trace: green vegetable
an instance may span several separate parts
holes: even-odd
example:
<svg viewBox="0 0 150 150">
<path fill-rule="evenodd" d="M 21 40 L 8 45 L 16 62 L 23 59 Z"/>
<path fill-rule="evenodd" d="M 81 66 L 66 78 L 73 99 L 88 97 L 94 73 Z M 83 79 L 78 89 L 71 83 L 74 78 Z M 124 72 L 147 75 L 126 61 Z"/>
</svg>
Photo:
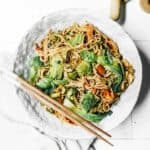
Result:
<svg viewBox="0 0 150 150">
<path fill-rule="evenodd" d="M 40 61 L 40 57 L 38 56 L 34 56 L 36 57 L 33 57 L 31 61 L 29 63 L 30 68 L 28 76 L 28 81 L 31 83 L 33 83 L 38 76 L 37 73 L 39 68 L 43 66 L 44 64 L 44 63 Z"/>
<path fill-rule="evenodd" d="M 121 88 L 120 87 L 122 82 L 124 78 L 124 69 L 122 65 L 123 64 L 118 63 L 117 65 L 116 63 L 116 69 L 115 67 L 116 74 L 116 78 L 113 83 L 112 86 L 113 91 L 116 92 L 120 92 Z"/>
<path fill-rule="evenodd" d="M 70 88 L 67 92 L 66 96 L 68 96 L 66 97 L 70 99 L 72 95 L 73 96 L 76 95 L 77 91 L 76 88 Z"/>
<path fill-rule="evenodd" d="M 49 95 L 53 98 L 57 98 L 60 97 L 60 93 L 51 93 L 51 95 Z"/>
<path fill-rule="evenodd" d="M 73 88 L 69 89 L 67 93 L 67 97 L 64 100 L 64 101 L 63 105 L 69 108 L 73 111 L 75 112 L 87 120 L 93 122 L 98 122 L 100 121 L 108 115 L 111 115 L 112 113 L 112 111 L 111 111 L 104 113 L 98 113 L 96 114 L 87 112 L 82 106 L 76 107 L 74 103 L 72 103 L 74 102 L 70 100 L 70 97 L 75 94 L 76 89 L 71 89 Z M 94 95 L 90 94 L 92 93 L 88 93 L 84 95 L 84 98 L 88 101 L 84 102 L 84 104 L 86 107 L 87 109 L 89 106 L 90 103 L 90 106 L 94 106 L 97 101 L 93 102 L 91 102 L 92 99 L 95 99 Z M 90 99 L 90 102 L 89 100 Z"/>
<path fill-rule="evenodd" d="M 81 105 L 83 109 L 87 112 L 91 110 L 90 109 L 94 107 L 97 103 L 98 101 L 92 93 L 87 93 L 83 95 Z"/>
<path fill-rule="evenodd" d="M 80 45 L 82 42 L 83 44 L 84 39 L 84 35 L 81 33 L 77 33 L 79 34 L 75 34 L 77 35 L 68 42 L 73 46 Z"/>
<path fill-rule="evenodd" d="M 91 65 L 87 62 L 86 61 L 82 61 L 77 67 L 76 70 L 78 74 L 80 77 L 88 74 L 91 74 L 92 69 Z"/>
<path fill-rule="evenodd" d="M 52 93 L 52 92 L 54 89 L 55 88 L 51 86 L 51 87 L 44 89 L 43 92 L 48 95 L 51 93 Z"/>
<path fill-rule="evenodd" d="M 56 55 L 52 58 L 51 62 L 51 66 L 52 65 L 50 69 L 50 73 L 49 77 L 53 79 L 61 79 L 63 76 L 63 68 L 64 64 L 63 66 L 63 60 L 61 56 L 60 55 Z"/>
<path fill-rule="evenodd" d="M 53 80 L 52 83 L 56 85 L 64 85 L 68 84 L 68 80 Z"/>
<path fill-rule="evenodd" d="M 84 52 L 83 50 L 80 54 L 82 60 L 83 59 L 85 61 L 89 62 L 90 63 L 94 63 L 96 60 L 96 56 L 93 51 L 84 50 Z"/>
<path fill-rule="evenodd" d="M 73 80 L 75 80 L 76 79 L 78 75 L 77 71 L 72 71 L 74 72 L 69 72 L 68 75 L 69 78 Z"/>
<path fill-rule="evenodd" d="M 37 69 L 35 67 L 31 67 L 30 70 L 28 77 L 28 81 L 32 83 L 34 82 L 37 72 Z"/>
<path fill-rule="evenodd" d="M 69 108 L 73 111 L 75 112 L 87 120 L 92 122 L 96 122 L 95 123 L 100 121 L 106 117 L 107 115 L 111 115 L 113 112 L 110 110 L 109 112 L 101 113 L 94 114 L 92 113 L 88 113 L 84 110 L 75 106 L 72 101 L 71 101 L 67 98 L 65 98 L 64 101 L 63 105 Z"/>
<path fill-rule="evenodd" d="M 113 73 L 115 74 L 116 78 L 112 85 L 112 88 L 114 92 L 120 92 L 121 88 L 120 87 L 122 82 L 124 78 L 124 69 L 122 65 L 119 60 L 113 57 L 109 52 L 110 51 L 105 51 L 102 55 L 97 57 L 97 63 L 101 64 L 102 65 L 107 69 Z"/>
<path fill-rule="evenodd" d="M 103 54 L 97 57 L 97 62 L 102 65 L 104 66 L 108 65 L 112 65 L 113 63 L 113 58 L 107 49 L 107 52 L 106 50 L 102 50 L 104 51 Z"/>
<path fill-rule="evenodd" d="M 107 115 L 111 115 L 112 113 L 111 109 L 109 112 L 101 113 L 94 114 L 92 113 L 88 113 L 85 111 L 79 109 L 75 109 L 76 114 L 77 113 L 87 120 L 92 122 L 96 122 L 95 123 L 100 121 L 106 117 Z"/>
<path fill-rule="evenodd" d="M 41 89 L 44 89 L 53 88 L 59 85 L 64 85 L 68 83 L 68 81 L 66 80 L 54 80 L 48 77 L 46 77 L 42 78 L 41 80 L 38 80 L 40 81 L 36 83 L 36 86 Z"/>
<path fill-rule="evenodd" d="M 36 83 L 36 86 L 41 89 L 46 89 L 51 87 L 52 86 L 51 82 L 53 81 L 49 78 L 46 77 L 44 78 L 40 80 L 38 80 L 40 81 Z"/>
<path fill-rule="evenodd" d="M 45 64 L 40 60 L 40 57 L 38 56 L 34 56 L 36 57 L 33 57 L 29 64 L 30 64 L 30 66 L 37 68 L 41 67 Z"/>
</svg>

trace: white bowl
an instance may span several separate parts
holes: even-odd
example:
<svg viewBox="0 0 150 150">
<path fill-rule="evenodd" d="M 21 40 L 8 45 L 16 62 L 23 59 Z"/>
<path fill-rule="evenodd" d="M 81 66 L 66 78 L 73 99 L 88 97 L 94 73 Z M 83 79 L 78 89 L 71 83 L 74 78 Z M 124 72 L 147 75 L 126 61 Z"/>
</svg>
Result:
<svg viewBox="0 0 150 150">
<path fill-rule="evenodd" d="M 137 49 L 135 45 L 131 39 L 123 30 L 118 24 L 109 19 L 107 19 L 99 15 L 98 13 L 89 11 L 85 9 L 67 9 L 62 11 L 56 12 L 44 17 L 31 28 L 24 37 L 21 42 L 19 46 L 17 55 L 14 67 L 14 71 L 19 74 L 24 74 L 25 77 L 27 68 L 28 70 L 27 62 L 30 57 L 34 55 L 34 51 L 33 47 L 34 43 L 41 39 L 48 31 L 50 29 L 56 30 L 65 28 L 75 22 L 79 23 L 83 23 L 87 21 L 95 25 L 106 34 L 115 41 L 116 41 L 119 47 L 121 53 L 124 57 L 128 59 L 133 66 L 135 70 L 135 79 L 132 85 L 130 85 L 128 89 L 123 93 L 118 103 L 112 107 L 113 114 L 107 117 L 97 124 L 97 125 L 107 131 L 112 129 L 119 125 L 123 121 L 126 119 L 133 109 L 137 101 L 140 90 L 142 78 L 142 69 L 141 60 Z M 93 137 L 83 129 L 79 127 L 70 125 L 62 122 L 52 115 L 47 112 L 43 110 L 38 102 L 32 98 L 26 93 L 18 89 L 18 93 L 20 96 L 25 107 L 29 113 L 31 117 L 39 126 L 43 131 L 52 136 L 66 138 L 79 139 L 88 138 Z"/>
</svg>

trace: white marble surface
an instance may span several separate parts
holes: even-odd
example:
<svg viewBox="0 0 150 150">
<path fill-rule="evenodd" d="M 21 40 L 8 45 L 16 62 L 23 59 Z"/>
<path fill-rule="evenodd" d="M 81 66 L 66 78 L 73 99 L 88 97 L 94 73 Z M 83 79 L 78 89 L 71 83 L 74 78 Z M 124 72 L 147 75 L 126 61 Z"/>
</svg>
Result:
<svg viewBox="0 0 150 150">
<path fill-rule="evenodd" d="M 140 52 L 142 58 L 144 70 L 144 75 L 142 89 L 138 103 L 131 115 L 119 126 L 113 130 L 111 132 L 113 136 L 112 141 L 116 146 L 112 148 L 106 145 L 105 143 L 98 141 L 93 145 L 97 149 L 107 150 L 112 149 L 124 150 L 129 149 L 135 149 L 139 150 L 144 148 L 149 150 L 150 146 L 150 116 L 149 118 L 150 110 L 150 77 L 150 28 L 150 15 L 143 12 L 139 6 L 139 0 L 130 0 L 126 7 L 126 12 L 125 21 L 122 25 L 125 30 L 132 38 L 135 42 Z M 74 1 L 68 0 L 54 0 L 56 1 L 48 0 L 14 0 L 12 1 L 6 0 L 4 1 L 0 1 L 0 19 L 1 17 L 0 26 L 0 53 L 3 53 L 3 59 L 7 57 L 6 54 L 8 52 L 13 54 L 19 43 L 21 38 L 27 30 L 33 24 L 42 17 L 53 11 L 71 7 L 78 8 L 82 8 L 97 9 L 101 13 L 109 17 L 110 0 L 104 1 L 106 0 L 78 0 Z M 57 150 L 58 148 L 55 142 L 48 137 L 38 133 L 35 128 L 31 127 L 30 123 L 30 119 L 27 114 L 22 108 L 21 103 L 17 97 L 15 91 L 12 89 L 11 85 L 3 80 L 0 80 L 0 145 L 0 149 L 7 150 L 11 149 L 16 150 L 27 150 L 25 149 L 34 150 L 46 150 L 50 149 Z M 67 145 L 70 145 L 68 150 L 76 150 L 78 145 L 72 141 L 67 141 Z M 88 146 L 86 142 L 82 142 L 83 149 L 87 149 Z M 59 144 L 63 146 L 65 144 L 61 143 Z M 0 61 L 2 59 L 0 56 Z"/>
</svg>

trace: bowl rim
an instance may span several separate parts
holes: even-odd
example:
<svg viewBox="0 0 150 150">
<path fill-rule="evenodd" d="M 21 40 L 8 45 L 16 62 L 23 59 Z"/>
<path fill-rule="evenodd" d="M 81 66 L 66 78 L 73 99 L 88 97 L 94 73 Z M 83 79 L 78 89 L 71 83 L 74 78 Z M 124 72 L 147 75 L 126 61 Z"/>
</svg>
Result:
<svg viewBox="0 0 150 150">
<path fill-rule="evenodd" d="M 138 93 L 137 95 L 136 102 L 135 100 L 132 108 L 125 117 L 120 120 L 121 121 L 116 124 L 118 125 L 114 125 L 111 129 L 109 129 L 105 131 L 109 131 L 115 128 L 121 124 L 122 122 L 126 120 L 133 110 L 134 109 L 139 97 L 142 84 L 143 76 L 143 71 L 141 57 L 137 48 L 134 42 L 131 37 L 127 34 L 119 24 L 108 18 L 102 15 L 100 15 L 100 18 L 105 20 L 105 19 L 107 20 L 116 26 L 118 26 L 119 29 L 123 31 L 126 36 L 127 36 L 128 40 L 130 40 L 132 44 L 135 48 L 136 49 L 140 62 L 139 60 L 139 64 L 140 72 L 139 72 L 141 79 L 140 77 L 139 86 L 137 92 Z M 24 38 L 37 23 L 44 18 L 45 18 L 51 15 L 53 16 L 58 14 L 59 13 L 66 11 L 81 11 L 81 12 L 85 11 L 89 13 L 90 12 L 94 13 L 98 11 L 96 10 L 97 11 L 92 10 L 92 11 L 86 8 L 71 8 L 67 9 L 63 9 L 58 11 L 55 11 L 43 17 L 34 24 L 33 25 L 28 31 L 27 29 L 27 31 L 21 40 L 20 43 L 22 42 Z M 52 133 L 51 136 L 55 137 L 59 137 L 61 139 L 65 139 L 63 138 L 68 139 L 90 139 L 94 137 L 77 137 L 79 138 L 73 137 L 69 137 L 64 135 L 60 135 Z M 18 50 L 17 48 L 16 53 L 15 57 L 16 55 L 17 57 Z M 43 130 L 42 127 L 41 130 Z M 46 132 L 45 130 L 44 132 Z"/>
</svg>

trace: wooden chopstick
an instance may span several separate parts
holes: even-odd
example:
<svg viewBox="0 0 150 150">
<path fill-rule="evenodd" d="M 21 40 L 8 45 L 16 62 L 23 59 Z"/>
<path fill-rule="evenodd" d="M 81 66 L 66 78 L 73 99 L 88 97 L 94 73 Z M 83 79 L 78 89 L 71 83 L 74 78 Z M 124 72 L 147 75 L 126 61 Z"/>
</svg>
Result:
<svg viewBox="0 0 150 150">
<path fill-rule="evenodd" d="M 70 114 L 71 112 L 71 116 L 72 114 L 74 118 L 76 118 L 81 122 L 82 122 L 88 126 L 92 129 L 99 133 L 102 133 L 109 137 L 111 137 L 111 135 L 105 131 L 99 128 L 93 124 L 89 121 L 86 120 L 79 115 L 75 113 L 69 109 L 65 107 L 65 106 L 54 100 L 47 95 L 42 92 L 38 89 L 33 86 L 32 86 L 27 82 L 21 78 L 19 77 L 17 77 L 17 80 L 22 84 L 26 86 L 36 93 L 37 93 L 47 99 L 54 104 L 58 106 L 63 110 L 65 111 L 69 111 Z"/>
<path fill-rule="evenodd" d="M 0 68 L 0 71 L 2 71 L 2 76 L 6 79 L 7 79 L 11 82 L 12 82 L 16 85 L 21 87 L 21 88 L 26 90 L 30 93 L 40 102 L 48 106 L 49 107 L 51 107 L 62 114 L 63 115 L 70 119 L 70 120 L 74 122 L 81 127 L 88 131 L 92 134 L 96 136 L 97 138 L 101 139 L 110 145 L 113 146 L 113 144 L 111 143 L 106 139 L 99 134 L 102 133 L 106 135 L 107 136 L 111 137 L 112 136 L 103 130 L 95 126 L 95 125 L 81 117 L 81 116 L 73 112 L 73 111 L 51 98 L 35 87 L 31 85 L 26 81 L 14 73 L 11 72 L 6 70 L 7 69 Z"/>
<path fill-rule="evenodd" d="M 97 133 L 102 133 L 106 135 L 107 136 L 111 137 L 112 136 L 105 131 L 95 126 L 95 125 L 88 121 L 83 118 L 69 109 L 64 106 L 58 102 L 54 100 L 47 95 L 43 93 L 43 92 L 31 85 L 23 79 L 19 77 L 17 77 L 17 79 L 22 86 L 26 89 L 35 97 L 42 103 L 48 106 L 49 107 L 51 107 L 65 116 L 75 123 L 91 133 L 92 134 L 96 136 L 97 138 L 101 139 L 110 145 L 113 146 L 113 144 L 111 143 L 106 139 L 99 134 Z"/>
<path fill-rule="evenodd" d="M 39 95 L 33 91 L 29 89 L 29 88 L 24 85 L 22 85 L 26 90 L 38 100 L 44 104 L 49 107 L 51 107 L 60 113 L 68 118 L 75 123 L 89 132 L 94 135 L 99 139 L 104 141 L 110 145 L 113 146 L 113 144 L 111 143 L 106 139 L 90 128 L 86 126 L 76 118 L 76 119 L 71 116 L 70 115 L 69 113 L 64 111 L 59 107 L 58 106 L 51 103 L 46 99 Z"/>
</svg>

